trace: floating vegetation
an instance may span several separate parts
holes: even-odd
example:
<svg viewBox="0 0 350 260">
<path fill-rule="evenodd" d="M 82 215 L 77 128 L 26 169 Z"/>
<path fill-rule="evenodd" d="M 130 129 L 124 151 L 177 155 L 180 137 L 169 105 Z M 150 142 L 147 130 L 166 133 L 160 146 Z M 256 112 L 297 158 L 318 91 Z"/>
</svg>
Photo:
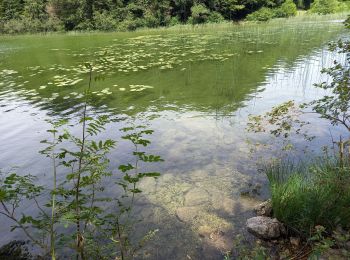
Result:
<svg viewBox="0 0 350 260">
<path fill-rule="evenodd" d="M 260 26 L 247 28 L 239 27 L 217 30 L 182 31 L 178 33 L 168 32 L 160 34 L 139 35 L 131 38 L 109 35 L 109 41 L 91 45 L 89 47 L 69 48 L 55 44 L 46 50 L 53 58 L 59 55 L 60 59 L 53 59 L 56 63 L 45 63 L 47 59 L 29 62 L 24 69 L 11 68 L 6 62 L 6 67 L 0 68 L 0 95 L 7 95 L 5 90 L 9 88 L 15 89 L 14 93 L 28 96 L 28 99 L 33 100 L 34 94 L 25 92 L 29 87 L 37 89 L 43 101 L 53 101 L 57 96 L 50 96 L 52 91 L 58 91 L 64 100 L 70 99 L 75 100 L 82 98 L 84 82 L 89 71 L 84 64 L 88 61 L 92 61 L 94 69 L 93 77 L 100 76 L 106 80 L 104 84 L 111 88 L 93 89 L 96 100 L 124 93 L 128 96 L 135 94 L 139 98 L 152 93 L 154 81 L 148 78 L 158 74 L 162 77 L 173 76 L 179 72 L 184 72 L 176 76 L 187 77 L 183 80 L 191 80 L 191 72 L 196 73 L 195 66 L 203 66 L 204 62 L 210 66 L 222 66 L 225 70 L 229 64 L 236 72 L 235 66 L 240 66 L 243 55 L 245 59 L 256 61 L 258 54 L 264 53 L 264 57 L 270 55 L 270 50 L 279 50 L 282 43 L 298 40 L 298 46 L 303 45 L 302 49 L 308 51 L 306 46 L 315 47 L 340 31 L 328 29 L 339 28 L 342 25 L 310 23 L 296 28 L 295 25 L 281 28 L 277 26 Z M 158 86 L 166 86 L 159 91 L 159 100 L 168 97 L 168 84 L 160 82 Z M 274 66 L 268 60 L 255 71 L 265 70 Z M 240 77 L 235 74 L 235 80 L 231 82 L 236 85 Z M 118 84 L 114 84 L 118 77 Z M 321 36 L 320 29 L 324 32 Z M 132 84 L 136 81 L 140 84 Z"/>
<path fill-rule="evenodd" d="M 77 77 L 75 77 L 71 79 L 67 78 L 67 75 L 57 75 L 53 77 L 54 81 L 54 84 L 59 87 L 69 86 L 73 86 L 82 81 L 82 79 Z"/>
<path fill-rule="evenodd" d="M 11 70 L 5 69 L 1 71 L 0 70 L 0 75 L 1 77 L 5 77 L 9 75 L 17 74 L 18 72 L 14 70 Z"/>
<path fill-rule="evenodd" d="M 130 87 L 130 91 L 133 92 L 140 92 L 147 89 L 152 89 L 155 87 L 144 85 L 129 85 Z"/>
<path fill-rule="evenodd" d="M 102 90 L 101 93 L 108 95 L 112 94 L 112 93 L 109 88 L 106 88 Z"/>
</svg>

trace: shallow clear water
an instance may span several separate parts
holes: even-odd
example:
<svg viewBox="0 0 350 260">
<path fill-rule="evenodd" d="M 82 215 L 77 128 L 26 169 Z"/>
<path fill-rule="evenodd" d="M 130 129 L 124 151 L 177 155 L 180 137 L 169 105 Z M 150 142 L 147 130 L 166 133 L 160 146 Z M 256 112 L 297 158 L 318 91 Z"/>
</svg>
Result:
<svg viewBox="0 0 350 260">
<path fill-rule="evenodd" d="M 138 226 L 141 235 L 150 229 L 159 229 L 157 235 L 142 252 L 141 259 L 221 259 L 221 254 L 230 248 L 235 234 L 245 232 L 244 223 L 253 206 L 268 195 L 265 176 L 257 172 L 255 162 L 250 159 L 246 138 L 258 139 L 263 137 L 249 135 L 245 129 L 248 115 L 266 111 L 274 105 L 290 99 L 303 102 L 324 94 L 311 85 L 324 79 L 320 73 L 321 67 L 330 66 L 336 54 L 326 51 L 326 43 L 343 35 L 342 24 L 329 21 L 234 26 L 223 26 L 190 30 L 148 31 L 135 33 L 4 37 L 0 38 L 0 168 L 5 170 L 15 166 L 19 167 L 18 172 L 37 174 L 41 183 L 50 183 L 50 163 L 37 152 L 43 147 L 39 141 L 46 138 L 48 126 L 44 119 L 65 117 L 76 123 L 82 104 L 82 93 L 89 79 L 83 62 L 93 62 L 95 67 L 94 75 L 104 75 L 104 80 L 93 83 L 93 101 L 89 114 L 106 113 L 116 115 L 123 120 L 109 125 L 104 135 L 118 140 L 117 150 L 111 154 L 112 169 L 131 160 L 132 147 L 120 138 L 120 128 L 131 123 L 141 123 L 156 131 L 151 137 L 152 143 L 148 151 L 162 156 L 165 162 L 151 166 L 153 170 L 161 171 L 162 175 L 159 179 L 143 181 L 141 188 L 145 191 L 136 202 L 135 214 L 145 219 Z M 316 117 L 308 119 L 313 122 L 314 132 L 319 138 L 313 147 L 318 147 L 330 141 L 328 125 Z M 0 244 L 21 236 L 17 233 L 8 234 L 7 221 L 0 220 L 4 225 L 0 226 L 0 233 L 9 235 L 0 237 Z M 108 193 L 115 193 L 113 187 L 106 183 Z M 30 213 L 31 204 L 27 204 L 23 209 Z M 250 196 L 241 196 L 242 192 L 250 191 Z"/>
</svg>

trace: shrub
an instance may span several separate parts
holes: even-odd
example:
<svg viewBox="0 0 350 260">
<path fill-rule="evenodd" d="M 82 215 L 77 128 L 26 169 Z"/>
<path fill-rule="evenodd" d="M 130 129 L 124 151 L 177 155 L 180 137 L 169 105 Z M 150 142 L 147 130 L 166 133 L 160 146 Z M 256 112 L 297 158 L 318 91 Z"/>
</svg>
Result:
<svg viewBox="0 0 350 260">
<path fill-rule="evenodd" d="M 11 34 L 24 33 L 25 31 L 25 25 L 21 20 L 14 19 L 4 22 L 3 26 L 2 27 L 3 33 Z"/>
<path fill-rule="evenodd" d="M 121 31 L 132 31 L 137 29 L 138 28 L 143 27 L 145 26 L 145 22 L 143 19 L 139 18 L 133 19 L 129 17 L 130 18 L 127 18 L 118 24 L 117 28 Z"/>
<path fill-rule="evenodd" d="M 169 22 L 169 26 L 174 26 L 180 24 L 181 24 L 181 23 L 178 17 L 172 17 Z"/>
<path fill-rule="evenodd" d="M 248 15 L 246 19 L 249 21 L 267 21 L 273 18 L 274 18 L 275 15 L 273 9 L 265 7 L 262 7 L 262 8 Z"/>
<path fill-rule="evenodd" d="M 260 9 L 248 15 L 246 19 L 250 21 L 267 21 L 273 18 L 278 18 L 295 16 L 297 13 L 297 8 L 293 0 L 286 0 L 280 7 L 276 8 L 271 8 L 263 7 Z"/>
<path fill-rule="evenodd" d="M 157 16 L 156 18 L 152 13 L 148 12 L 147 11 L 144 17 L 144 25 L 147 27 L 154 28 L 160 26 L 160 22 L 158 18 L 157 20 Z"/>
<path fill-rule="evenodd" d="M 45 31 L 63 31 L 64 29 L 64 25 L 60 19 L 54 17 L 50 17 L 44 24 Z"/>
<path fill-rule="evenodd" d="M 225 20 L 223 16 L 219 13 L 214 11 L 215 12 L 211 12 L 209 17 L 208 20 L 209 22 L 214 23 L 219 23 L 224 21 Z"/>
<path fill-rule="evenodd" d="M 350 2 L 348 1 L 342 1 L 341 3 L 340 1 L 337 7 L 336 12 L 345 12 L 350 10 Z"/>
<path fill-rule="evenodd" d="M 194 24 L 193 19 L 192 17 L 189 17 L 187 21 L 187 24 Z"/>
<path fill-rule="evenodd" d="M 297 7 L 293 1 L 294 0 L 286 0 L 280 7 L 275 10 L 275 17 L 291 17 L 296 15 L 297 13 Z"/>
<path fill-rule="evenodd" d="M 94 15 L 94 20 L 95 28 L 96 30 L 107 31 L 111 31 L 116 30 L 117 26 L 117 22 L 115 18 L 109 14 L 105 12 L 99 13 L 101 12 L 95 12 Z"/>
<path fill-rule="evenodd" d="M 3 33 L 9 34 L 30 33 L 34 33 L 54 31 L 59 31 L 63 30 L 63 25 L 59 20 L 54 18 L 50 18 L 47 20 L 31 19 L 24 17 L 20 18 L 22 19 L 14 19 L 7 21 L 3 21 L 1 26 L 0 27 L 0 32 Z"/>
<path fill-rule="evenodd" d="M 195 4 L 191 9 L 192 16 L 191 14 L 192 19 L 193 20 L 191 20 L 193 24 L 199 24 L 207 22 L 209 17 L 210 13 L 209 9 L 205 6 L 201 4 Z"/>
<path fill-rule="evenodd" d="M 288 226 L 291 230 L 299 232 L 304 235 L 310 236 L 315 226 L 320 225 L 325 226 L 329 232 L 339 225 L 347 229 L 350 224 L 350 208 L 348 204 L 350 200 L 350 176 L 348 167 L 340 167 L 339 164 L 329 160 L 322 161 L 309 166 L 291 167 L 286 164 L 275 165 L 266 171 L 270 182 L 274 216 Z"/>
<path fill-rule="evenodd" d="M 85 31 L 90 31 L 94 30 L 94 26 L 92 22 L 88 20 L 84 20 L 82 21 L 73 28 L 72 30 Z"/>
<path fill-rule="evenodd" d="M 345 22 L 345 26 L 350 29 L 350 15 L 346 20 Z"/>
<path fill-rule="evenodd" d="M 339 2 L 336 0 L 316 0 L 312 3 L 310 11 L 313 13 L 322 14 L 327 14 L 334 13 L 338 10 L 339 6 Z"/>
</svg>

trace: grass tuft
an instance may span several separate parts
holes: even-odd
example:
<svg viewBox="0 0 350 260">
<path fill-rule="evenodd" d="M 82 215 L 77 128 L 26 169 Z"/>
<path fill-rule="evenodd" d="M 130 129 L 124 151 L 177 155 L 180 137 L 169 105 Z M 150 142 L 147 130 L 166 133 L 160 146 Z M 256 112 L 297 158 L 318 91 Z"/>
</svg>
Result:
<svg viewBox="0 0 350 260">
<path fill-rule="evenodd" d="M 273 165 L 267 168 L 267 175 L 269 179 L 274 216 L 286 225 L 291 231 L 296 232 L 303 236 L 309 237 L 314 231 L 314 227 L 318 225 L 324 226 L 330 232 L 339 226 L 346 228 L 350 228 L 350 167 L 346 166 L 340 167 L 338 161 L 331 159 L 323 159 L 308 165 L 299 164 L 296 166 L 290 163 L 281 163 Z"/>
</svg>

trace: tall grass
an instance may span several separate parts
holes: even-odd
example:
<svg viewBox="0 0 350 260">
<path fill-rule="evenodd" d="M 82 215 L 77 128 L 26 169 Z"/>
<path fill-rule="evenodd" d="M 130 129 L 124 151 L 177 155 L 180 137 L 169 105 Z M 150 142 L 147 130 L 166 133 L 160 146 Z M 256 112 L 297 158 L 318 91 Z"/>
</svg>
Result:
<svg viewBox="0 0 350 260">
<path fill-rule="evenodd" d="M 338 162 L 334 159 L 327 158 L 313 163 L 309 165 L 301 164 L 294 166 L 290 163 L 281 163 L 273 165 L 267 168 L 267 175 L 270 182 L 270 186 L 274 216 L 281 221 L 286 224 L 290 231 L 299 233 L 301 235 L 307 237 L 312 234 L 316 225 L 321 225 L 330 231 L 339 226 L 346 228 L 350 227 L 350 170 L 349 166 L 340 167 Z"/>
</svg>

